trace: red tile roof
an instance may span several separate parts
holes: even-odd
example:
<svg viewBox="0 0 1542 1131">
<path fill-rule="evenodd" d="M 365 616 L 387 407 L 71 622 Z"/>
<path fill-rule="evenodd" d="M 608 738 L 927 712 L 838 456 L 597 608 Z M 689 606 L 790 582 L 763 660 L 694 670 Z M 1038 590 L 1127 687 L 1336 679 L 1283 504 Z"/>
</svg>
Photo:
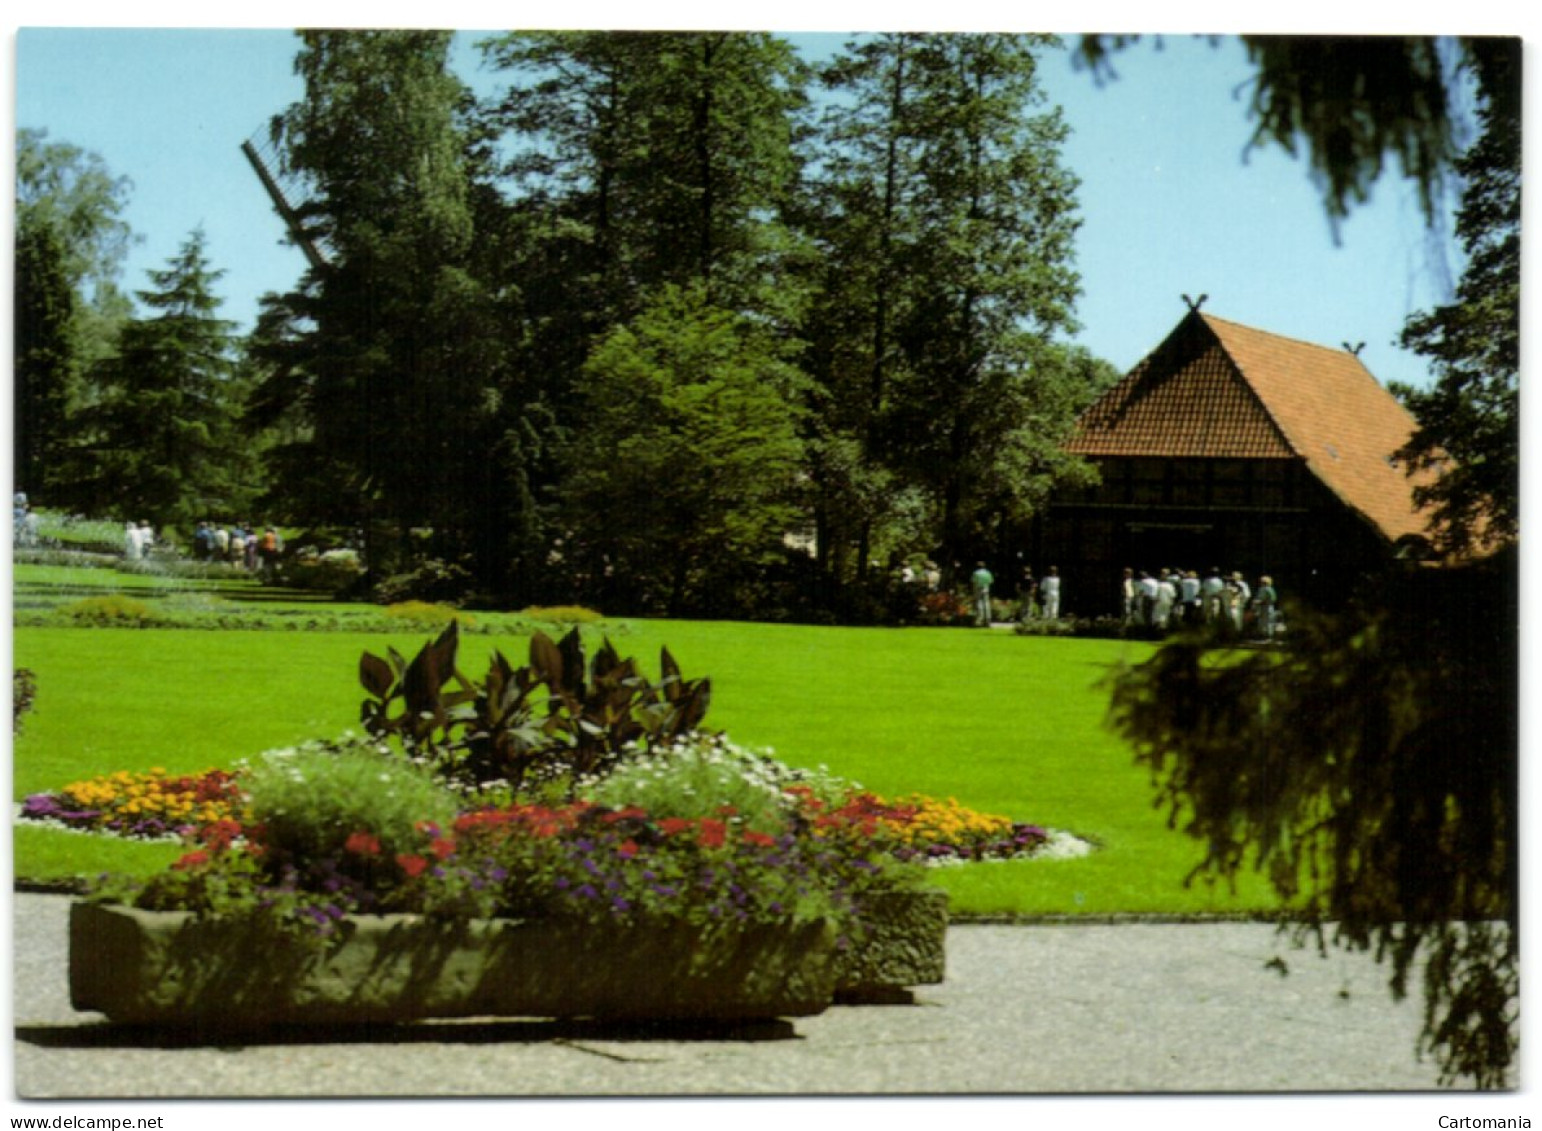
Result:
<svg viewBox="0 0 1542 1131">
<path fill-rule="evenodd" d="M 1068 449 L 1086 456 L 1255 459 L 1292 458 L 1303 460 L 1309 470 L 1348 506 L 1365 517 L 1389 540 L 1426 531 L 1427 516 L 1415 510 L 1412 499 L 1413 481 L 1390 459 L 1414 431 L 1414 419 L 1375 379 L 1353 353 L 1290 339 L 1196 312 L 1189 314 L 1163 343 L 1084 413 Z"/>
</svg>

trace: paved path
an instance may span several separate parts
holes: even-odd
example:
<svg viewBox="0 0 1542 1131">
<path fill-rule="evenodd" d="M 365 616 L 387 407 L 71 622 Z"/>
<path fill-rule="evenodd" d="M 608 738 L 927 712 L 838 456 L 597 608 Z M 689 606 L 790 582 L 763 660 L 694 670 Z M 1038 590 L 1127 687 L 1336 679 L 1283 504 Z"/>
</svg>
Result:
<svg viewBox="0 0 1542 1131">
<path fill-rule="evenodd" d="M 1437 1071 L 1412 1052 L 1420 1021 L 1417 1001 L 1391 1002 L 1383 970 L 1363 956 L 1295 950 L 1266 924 L 958 925 L 949 930 L 946 983 L 919 989 L 912 1005 L 845 1007 L 752 1032 L 655 1034 L 540 1021 L 499 1021 L 410 1026 L 369 1035 L 328 1033 L 289 1042 L 227 1047 L 168 1047 L 70 1008 L 66 978 L 66 898 L 18 894 L 15 898 L 15 1090 L 20 1097 L 253 1097 L 669 1095 L 823 1095 L 1416 1091 L 1437 1088 Z M 1265 965 L 1278 955 L 1289 965 L 1288 977 Z"/>
</svg>

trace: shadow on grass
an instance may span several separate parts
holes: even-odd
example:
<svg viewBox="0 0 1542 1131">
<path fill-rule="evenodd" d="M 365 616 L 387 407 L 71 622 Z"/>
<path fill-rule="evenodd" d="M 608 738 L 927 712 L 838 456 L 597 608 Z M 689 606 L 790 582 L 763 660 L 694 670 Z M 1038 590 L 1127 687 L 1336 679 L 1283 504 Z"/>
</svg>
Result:
<svg viewBox="0 0 1542 1131">
<path fill-rule="evenodd" d="M 401 1024 L 363 1023 L 351 1025 L 278 1026 L 256 1031 L 235 1032 L 196 1026 L 177 1028 L 103 1022 L 80 1025 L 17 1025 L 14 1039 L 45 1049 L 173 1049 L 207 1047 L 234 1049 L 254 1046 L 289 1045 L 533 1044 L 596 1041 L 623 1043 L 652 1042 L 723 1042 L 752 1043 L 801 1039 L 790 1020 L 770 1019 L 617 1021 L 587 1020 L 509 1020 L 431 1021 Z"/>
</svg>

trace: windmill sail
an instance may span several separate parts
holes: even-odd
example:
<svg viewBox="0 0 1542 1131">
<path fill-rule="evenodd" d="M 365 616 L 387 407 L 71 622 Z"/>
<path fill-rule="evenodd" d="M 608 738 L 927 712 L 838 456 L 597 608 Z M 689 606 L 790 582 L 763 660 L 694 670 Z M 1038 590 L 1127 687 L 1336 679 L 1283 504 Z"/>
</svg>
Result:
<svg viewBox="0 0 1542 1131">
<path fill-rule="evenodd" d="M 300 248 L 313 268 L 319 272 L 330 266 L 330 258 L 324 241 L 319 241 L 306 231 L 295 208 L 273 170 L 278 164 L 271 144 L 265 145 L 266 157 L 250 139 L 241 143 L 241 148 L 285 224 L 291 240 Z"/>
</svg>

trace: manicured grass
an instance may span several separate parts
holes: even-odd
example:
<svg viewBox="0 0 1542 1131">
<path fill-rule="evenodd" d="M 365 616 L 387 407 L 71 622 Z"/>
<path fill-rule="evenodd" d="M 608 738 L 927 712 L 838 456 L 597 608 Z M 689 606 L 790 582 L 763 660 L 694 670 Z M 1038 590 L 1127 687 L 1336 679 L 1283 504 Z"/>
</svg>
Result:
<svg viewBox="0 0 1542 1131">
<path fill-rule="evenodd" d="M 1103 725 L 1108 693 L 1099 685 L 1114 665 L 1146 655 L 1149 646 L 954 629 L 844 629 L 726 623 L 633 621 L 616 645 L 657 675 L 659 647 L 667 645 L 687 677 L 712 676 L 714 698 L 706 722 L 748 747 L 769 747 L 790 764 L 827 767 L 889 797 L 922 792 L 1021 820 L 1067 829 L 1099 842 L 1099 851 L 1084 859 L 978 865 L 936 871 L 959 912 L 1059 914 L 1161 913 L 1174 915 L 1268 911 L 1276 904 L 1262 883 L 1250 879 L 1237 894 L 1182 884 L 1201 850 L 1152 807 L 1149 776 Z M 355 681 L 359 653 L 392 645 L 408 656 L 427 639 L 427 633 L 375 634 L 18 628 L 14 662 L 38 673 L 38 699 L 15 749 L 16 797 L 103 772 L 161 767 L 178 772 L 224 767 L 264 749 L 354 728 L 362 694 Z M 468 637 L 463 641 L 462 669 L 479 678 L 493 646 L 520 663 L 526 646 L 520 638 Z M 59 875 L 59 860 L 38 850 L 45 830 L 33 830 L 17 851 L 18 875 Z"/>
</svg>

